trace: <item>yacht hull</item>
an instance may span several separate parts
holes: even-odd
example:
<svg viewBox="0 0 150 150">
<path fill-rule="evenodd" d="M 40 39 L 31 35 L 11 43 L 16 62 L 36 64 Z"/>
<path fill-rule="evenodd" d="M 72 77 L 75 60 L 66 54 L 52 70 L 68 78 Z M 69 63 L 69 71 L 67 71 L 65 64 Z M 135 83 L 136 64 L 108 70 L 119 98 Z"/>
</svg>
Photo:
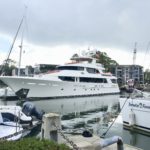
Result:
<svg viewBox="0 0 150 150">
<path fill-rule="evenodd" d="M 22 96 L 30 98 L 54 98 L 67 97 L 86 96 L 90 96 L 108 94 L 117 94 L 119 93 L 119 89 L 117 84 L 107 83 L 86 83 L 74 82 L 60 81 L 54 80 L 29 77 L 15 77 L 11 76 L 9 77 L 5 76 L 1 76 L 0 79 L 1 80 L 6 84 L 15 92 L 17 96 Z"/>
</svg>

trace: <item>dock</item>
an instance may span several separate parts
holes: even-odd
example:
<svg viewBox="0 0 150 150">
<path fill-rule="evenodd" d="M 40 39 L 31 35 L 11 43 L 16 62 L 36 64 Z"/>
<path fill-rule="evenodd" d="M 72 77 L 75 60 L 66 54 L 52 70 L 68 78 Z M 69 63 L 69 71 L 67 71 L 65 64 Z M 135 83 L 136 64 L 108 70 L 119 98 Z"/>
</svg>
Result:
<svg viewBox="0 0 150 150">
<path fill-rule="evenodd" d="M 86 130 L 80 135 L 75 135 L 65 134 L 61 128 L 61 124 L 60 117 L 58 114 L 52 113 L 47 113 L 49 114 L 44 114 L 43 117 L 41 131 L 41 139 L 46 139 L 54 141 L 58 143 L 62 143 L 67 145 L 71 148 L 69 149 L 78 150 L 143 150 L 123 143 L 123 141 L 121 137 L 119 136 L 115 136 L 108 138 L 103 139 L 98 136 L 91 133 L 90 131 Z"/>
<path fill-rule="evenodd" d="M 105 140 L 95 135 L 91 137 L 88 137 L 86 138 L 81 135 L 76 135 L 74 136 L 68 136 L 68 137 L 79 149 L 80 150 L 119 150 L 117 144 L 118 143 L 115 143 L 105 147 L 103 147 L 100 145 L 100 141 L 101 141 Z M 123 148 L 120 149 L 125 150 L 144 150 L 127 144 L 123 144 Z M 63 143 L 64 143 L 70 147 L 72 149 L 73 147 L 68 143 L 63 140 L 62 144 Z"/>
<path fill-rule="evenodd" d="M 127 144 L 124 144 L 124 150 L 144 150 Z M 114 144 L 108 147 L 102 149 L 104 150 L 117 150 L 117 148 L 116 144 Z"/>
</svg>

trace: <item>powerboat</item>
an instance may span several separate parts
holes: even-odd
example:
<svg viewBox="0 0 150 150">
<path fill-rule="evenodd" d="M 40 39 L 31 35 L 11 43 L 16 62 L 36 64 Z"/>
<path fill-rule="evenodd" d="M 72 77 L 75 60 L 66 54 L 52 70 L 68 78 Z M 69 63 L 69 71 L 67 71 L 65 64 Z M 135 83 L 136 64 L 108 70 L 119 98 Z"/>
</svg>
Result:
<svg viewBox="0 0 150 150">
<path fill-rule="evenodd" d="M 5 122 L 5 124 L 0 123 L 0 139 L 6 140 L 8 141 L 13 140 L 13 141 L 21 139 L 23 136 L 22 131 L 23 133 L 23 129 L 22 126 L 15 122 Z M 16 134 L 17 133 L 19 134 Z"/>
<path fill-rule="evenodd" d="M 31 116 L 27 116 L 22 112 L 22 108 L 19 106 L 12 106 L 8 105 L 10 106 L 0 106 L 0 139 L 9 140 L 17 140 L 29 134 L 30 132 L 30 130 L 26 130 L 24 133 L 24 128 L 26 128 L 32 124 L 32 118 Z"/>
<path fill-rule="evenodd" d="M 144 133 L 149 134 L 150 132 L 150 100 L 150 96 L 149 94 L 136 89 L 134 89 L 132 93 L 128 93 L 128 95 L 121 96 L 119 100 L 120 104 L 121 111 L 123 122 L 124 127 L 128 129 L 134 129 L 138 131 L 142 131 L 142 133 Z"/>
<path fill-rule="evenodd" d="M 33 129 L 39 125 L 40 125 L 40 120 L 42 119 L 43 113 L 42 111 L 37 110 L 33 103 L 29 102 L 25 102 L 23 105 L 23 107 L 10 105 L 5 106 L 1 105 L 0 108 L 0 139 L 11 140 L 17 140 L 29 134 L 31 131 Z M 34 116 L 34 120 L 33 118 Z"/>
<path fill-rule="evenodd" d="M 96 64 L 96 59 L 92 58 L 89 53 L 85 53 L 87 54 L 83 56 L 76 56 L 71 58 L 71 63 L 69 63 L 59 66 L 53 71 L 49 71 L 49 72 L 36 75 L 33 77 L 10 76 L 0 76 L 0 80 L 1 80 L 13 90 L 17 96 L 21 97 L 34 98 L 55 98 L 70 97 L 89 96 L 93 96 L 107 94 L 118 94 L 119 92 L 119 88 L 117 82 L 117 78 L 111 74 L 109 73 L 104 73 L 104 68 L 101 64 L 97 63 Z"/>
<path fill-rule="evenodd" d="M 23 126 L 23 127 L 28 126 L 32 124 L 32 117 L 30 116 L 28 116 L 23 112 L 21 107 L 19 106 L 12 106 L 10 105 L 6 106 L 2 106 L 1 104 L 0 109 L 0 124 L 3 125 L 7 125 L 11 122 L 19 123 L 19 124 Z"/>
</svg>

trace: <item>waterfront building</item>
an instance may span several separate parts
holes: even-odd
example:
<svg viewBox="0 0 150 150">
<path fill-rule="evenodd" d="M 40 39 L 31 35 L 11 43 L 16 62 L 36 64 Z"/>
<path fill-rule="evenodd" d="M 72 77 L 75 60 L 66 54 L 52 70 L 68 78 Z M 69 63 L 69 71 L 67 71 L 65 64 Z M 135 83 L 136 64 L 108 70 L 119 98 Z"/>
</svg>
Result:
<svg viewBox="0 0 150 150">
<path fill-rule="evenodd" d="M 33 76 L 34 72 L 34 68 L 31 66 L 27 66 L 24 68 L 20 68 L 20 76 Z M 16 68 L 12 70 L 12 76 L 18 76 L 18 68 Z"/>
<path fill-rule="evenodd" d="M 111 69 L 112 74 L 116 76 L 118 80 L 118 84 L 121 85 L 127 84 L 126 83 L 129 79 L 133 79 L 135 84 L 137 85 L 145 83 L 144 82 L 144 76 L 143 67 L 139 65 L 115 65 L 117 66 L 112 66 Z"/>
<path fill-rule="evenodd" d="M 44 73 L 48 71 L 54 70 L 55 69 L 57 65 L 49 64 L 39 64 L 35 65 L 35 67 L 29 66 L 24 67 L 26 68 L 20 68 L 20 76 L 33 76 L 35 74 Z M 12 70 L 12 76 L 17 76 L 18 74 L 18 68 L 16 68 Z"/>
<path fill-rule="evenodd" d="M 34 68 L 34 74 L 44 73 L 48 71 L 51 71 L 57 68 L 55 67 L 59 65 L 51 64 L 36 64 Z"/>
</svg>

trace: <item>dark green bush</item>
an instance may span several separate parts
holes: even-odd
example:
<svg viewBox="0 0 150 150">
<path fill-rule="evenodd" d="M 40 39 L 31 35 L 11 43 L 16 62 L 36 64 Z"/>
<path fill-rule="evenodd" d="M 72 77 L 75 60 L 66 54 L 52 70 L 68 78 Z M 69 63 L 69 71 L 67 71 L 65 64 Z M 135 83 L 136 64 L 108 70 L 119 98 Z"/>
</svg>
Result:
<svg viewBox="0 0 150 150">
<path fill-rule="evenodd" d="M 67 145 L 62 144 L 58 144 L 55 142 L 47 140 L 43 140 L 32 138 L 24 138 L 24 139 L 17 141 L 0 141 L 0 150 L 69 150 L 69 147 L 65 146 Z"/>
</svg>

